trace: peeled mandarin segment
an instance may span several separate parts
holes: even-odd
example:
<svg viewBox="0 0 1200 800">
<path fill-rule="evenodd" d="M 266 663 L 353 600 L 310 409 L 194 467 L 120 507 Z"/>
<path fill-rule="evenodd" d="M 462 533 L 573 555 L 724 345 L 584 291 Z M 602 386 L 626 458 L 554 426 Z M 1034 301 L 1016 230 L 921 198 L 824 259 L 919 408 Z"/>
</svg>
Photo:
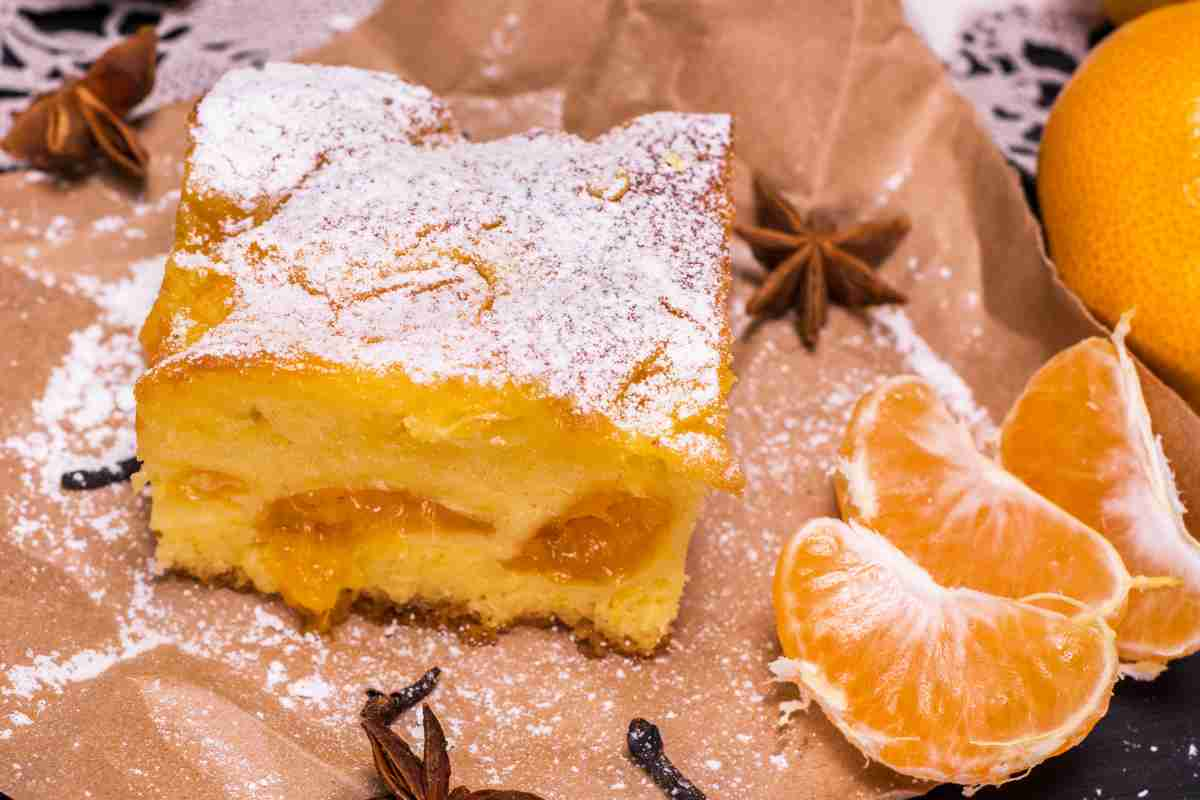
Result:
<svg viewBox="0 0 1200 800">
<path fill-rule="evenodd" d="M 931 386 L 914 377 L 899 377 L 886 382 L 859 400 L 844 438 L 835 485 L 842 516 L 879 531 L 944 586 L 960 586 L 1015 599 L 1036 595 L 1056 611 L 1065 608 L 1045 595 L 1063 595 L 1086 604 L 1113 623 L 1121 618 L 1131 579 L 1115 549 L 1103 537 L 1029 488 L 978 451 L 969 433 L 946 409 Z"/>
<path fill-rule="evenodd" d="M 777 631 L 787 660 L 772 665 L 779 676 L 796 681 L 817 702 L 834 725 L 864 754 L 902 773 L 929 780 L 969 784 L 997 784 L 1078 743 L 1106 711 L 1119 665 L 1112 630 L 1093 613 L 1071 617 L 1034 606 L 966 589 L 945 589 L 882 536 L 855 524 L 818 518 L 796 533 L 784 549 L 776 568 L 774 590 Z"/>
<path fill-rule="evenodd" d="M 1186 531 L 1171 471 L 1153 434 L 1135 368 L 1119 338 L 1114 342 L 1092 337 L 1057 355 L 1034 376 L 1001 428 L 1001 456 L 1004 466 L 1040 493 L 1104 535 L 1115 546 L 1133 575 L 1176 577 L 1179 586 L 1131 591 L 1127 613 L 1117 627 L 1118 642 L 1123 659 L 1161 661 L 1200 651 L 1200 544 Z"/>
</svg>

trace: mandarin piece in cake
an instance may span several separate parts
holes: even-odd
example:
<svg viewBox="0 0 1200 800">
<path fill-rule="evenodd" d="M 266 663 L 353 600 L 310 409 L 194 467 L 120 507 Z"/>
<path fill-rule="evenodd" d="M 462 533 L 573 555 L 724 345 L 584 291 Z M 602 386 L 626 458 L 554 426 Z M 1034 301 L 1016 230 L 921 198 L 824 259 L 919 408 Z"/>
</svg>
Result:
<svg viewBox="0 0 1200 800">
<path fill-rule="evenodd" d="M 629 650 L 650 651 L 664 639 L 679 606 L 688 543 L 707 488 L 737 489 L 742 481 L 725 442 L 726 398 L 732 384 L 728 322 L 731 126 L 728 116 L 658 113 L 640 117 L 590 142 L 560 132 L 536 131 L 486 143 L 467 142 L 439 99 L 390 75 L 343 68 L 274 64 L 227 73 L 195 109 L 176 236 L 159 297 L 141 335 L 151 365 L 136 387 L 139 452 L 152 493 L 160 563 L 206 578 L 228 575 L 283 598 L 325 625 L 355 597 L 468 614 L 494 629 L 522 619 L 554 619 L 595 632 Z"/>
</svg>

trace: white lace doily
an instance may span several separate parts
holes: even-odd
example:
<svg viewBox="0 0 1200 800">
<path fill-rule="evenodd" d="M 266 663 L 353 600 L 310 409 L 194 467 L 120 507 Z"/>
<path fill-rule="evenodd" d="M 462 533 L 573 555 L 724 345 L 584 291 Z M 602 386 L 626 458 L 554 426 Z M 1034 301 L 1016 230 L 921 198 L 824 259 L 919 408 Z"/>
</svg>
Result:
<svg viewBox="0 0 1200 800">
<path fill-rule="evenodd" d="M 147 22 L 158 26 L 162 58 L 154 91 L 139 110 L 145 111 L 201 93 L 232 65 L 287 57 L 317 46 L 333 34 L 353 26 L 376 6 L 380 0 L 198 0 L 176 4 L 139 1 L 97 3 L 93 0 L 0 0 L 0 136 L 10 125 L 11 112 L 26 106 L 30 95 L 56 87 L 64 75 L 75 75 L 111 44 Z M 1037 143 L 1051 102 L 1085 54 L 1100 22 L 1099 0 L 1029 0 L 1023 3 L 1000 0 L 902 0 L 910 22 L 947 64 L 958 87 L 976 106 L 1005 154 L 1027 175 L 1035 173 Z M 11 165 L 0 152 L 0 168 Z"/>
<path fill-rule="evenodd" d="M 1005 155 L 1027 175 L 1035 174 L 1037 148 L 1050 106 L 1069 77 L 1086 54 L 1093 39 L 1104 29 L 1099 0 L 1031 0 L 1019 4 L 981 0 L 905 0 L 905 9 L 912 25 L 947 64 L 958 89 L 973 102 Z"/>
<path fill-rule="evenodd" d="M 245 0 L 194 0 L 188 3 L 118 2 L 97 3 L 92 0 L 0 0 L 0 136 L 9 128 L 12 112 L 25 108 L 31 95 L 58 87 L 63 77 L 80 74 L 100 53 L 144 23 L 158 27 L 160 61 L 154 90 L 138 110 L 145 111 L 200 94 L 232 65 L 286 59 L 299 52 L 316 47 L 337 32 L 351 28 L 377 6 L 380 0 L 287 0 L 283 2 L 257 2 Z M 0 167 L 10 164 L 0 153 Z"/>
</svg>

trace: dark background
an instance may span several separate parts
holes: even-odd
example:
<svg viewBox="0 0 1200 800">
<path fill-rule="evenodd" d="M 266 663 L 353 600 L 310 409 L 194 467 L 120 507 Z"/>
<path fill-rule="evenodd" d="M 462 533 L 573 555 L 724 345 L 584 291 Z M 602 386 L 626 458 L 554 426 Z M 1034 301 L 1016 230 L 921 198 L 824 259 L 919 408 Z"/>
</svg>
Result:
<svg viewBox="0 0 1200 800">
<path fill-rule="evenodd" d="M 1153 683 L 1124 679 L 1119 681 L 1108 713 L 1081 745 L 1036 767 L 1028 777 L 997 789 L 983 789 L 974 797 L 978 800 L 1144 800 L 1197 800 L 1200 796 L 1200 654 L 1174 663 Z M 925 795 L 928 800 L 948 800 L 961 797 L 960 787 L 945 785 Z"/>
</svg>

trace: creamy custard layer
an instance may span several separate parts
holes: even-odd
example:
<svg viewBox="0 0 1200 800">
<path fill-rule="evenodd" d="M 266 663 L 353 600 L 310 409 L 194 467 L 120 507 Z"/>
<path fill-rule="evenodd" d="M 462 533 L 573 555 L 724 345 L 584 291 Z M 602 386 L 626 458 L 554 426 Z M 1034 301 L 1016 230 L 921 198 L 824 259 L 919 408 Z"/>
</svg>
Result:
<svg viewBox="0 0 1200 800">
<path fill-rule="evenodd" d="M 664 637 L 677 611 L 688 539 L 705 490 L 703 483 L 675 472 L 657 453 L 618 439 L 602 422 L 565 414 L 557 404 L 514 389 L 499 391 L 455 383 L 429 387 L 363 373 L 234 366 L 145 381 L 138 386 L 140 452 L 154 496 L 151 525 L 160 534 L 159 561 L 207 578 L 237 572 L 263 592 L 277 592 L 320 624 L 361 591 L 402 604 L 416 602 L 454 607 L 495 628 L 523 619 L 554 617 L 572 626 L 587 621 L 612 641 L 648 652 Z"/>
</svg>

